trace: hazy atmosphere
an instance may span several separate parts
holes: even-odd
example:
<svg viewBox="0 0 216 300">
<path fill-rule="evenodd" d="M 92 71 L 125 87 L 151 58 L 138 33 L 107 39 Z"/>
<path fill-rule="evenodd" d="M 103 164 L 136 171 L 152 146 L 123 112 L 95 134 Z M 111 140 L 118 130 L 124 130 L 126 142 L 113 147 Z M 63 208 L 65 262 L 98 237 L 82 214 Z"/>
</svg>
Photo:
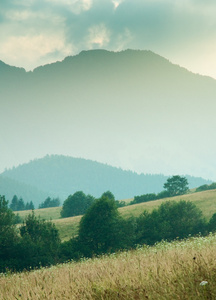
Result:
<svg viewBox="0 0 216 300">
<path fill-rule="evenodd" d="M 41 68 L 32 73 L 27 73 L 20 84 L 14 76 L 16 83 L 11 85 L 11 78 L 2 84 L 0 99 L 1 111 L 0 146 L 1 152 L 0 171 L 48 154 L 60 154 L 90 159 L 142 173 L 185 174 L 199 176 L 216 181 L 214 157 L 216 148 L 214 136 L 215 120 L 214 116 L 215 108 L 216 81 L 200 76 L 195 77 L 190 73 L 174 67 L 162 57 L 193 72 L 216 78 L 216 22 L 215 18 L 216 6 L 215 1 L 182 1 L 158 0 L 152 1 L 112 0 L 85 0 L 81 1 L 69 0 L 40 1 L 2 0 L 0 6 L 0 60 L 9 65 L 24 68 L 28 71 L 42 65 L 64 60 L 67 56 L 78 55 L 82 50 L 104 49 L 115 52 L 130 49 L 150 50 L 163 57 L 151 55 L 147 52 L 142 55 L 136 53 L 132 59 L 129 52 L 112 59 L 107 52 L 88 53 L 89 59 L 82 54 L 76 57 L 77 63 L 73 60 L 66 60 L 60 65 L 53 66 L 53 71 Z M 119 73 L 108 71 L 108 65 L 102 65 L 107 61 L 110 65 L 119 67 Z M 103 57 L 100 70 L 97 65 L 99 57 Z M 4 65 L 0 65 L 0 72 L 4 76 Z M 144 63 L 145 57 L 149 60 L 149 67 Z M 71 66 L 71 71 L 66 71 L 67 66 Z M 161 75 L 155 75 L 160 68 Z M 134 63 L 135 59 L 143 63 Z"/>
<path fill-rule="evenodd" d="M 5 62 L 12 65 L 23 67 L 27 70 L 32 69 L 40 65 L 63 59 L 65 56 L 77 54 L 82 50 L 101 48 L 116 51 L 129 48 L 136 49 L 145 49 L 153 51 L 169 59 L 173 62 L 183 66 L 197 73 L 209 75 L 216 78 L 216 60 L 215 56 L 216 46 L 216 21 L 215 17 L 216 5 L 215 1 L 209 0 L 205 1 L 193 0 L 182 1 L 174 0 L 90 0 L 2 0 L 0 10 L 0 29 L 1 33 L 0 44 L 0 58 Z"/>
</svg>

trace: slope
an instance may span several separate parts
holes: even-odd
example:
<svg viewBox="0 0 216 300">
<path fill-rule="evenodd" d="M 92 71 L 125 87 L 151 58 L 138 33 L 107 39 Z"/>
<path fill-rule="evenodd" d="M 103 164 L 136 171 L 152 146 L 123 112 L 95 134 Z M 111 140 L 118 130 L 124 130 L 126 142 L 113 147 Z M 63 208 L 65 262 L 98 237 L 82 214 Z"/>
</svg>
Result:
<svg viewBox="0 0 216 300">
<path fill-rule="evenodd" d="M 17 160 L 26 161 L 36 157 L 42 157 L 48 153 L 56 153 L 100 161 L 145 173 L 188 174 L 214 179 L 215 173 L 215 164 L 214 155 L 216 147 L 214 136 L 215 120 L 214 113 L 216 109 L 216 81 L 210 78 L 194 74 L 185 69 L 173 64 L 166 59 L 149 51 L 129 50 L 115 53 L 103 50 L 82 51 L 78 56 L 68 57 L 63 61 L 37 68 L 32 72 L 11 69 L 12 74 L 8 79 L 5 69 L 0 67 L 1 78 L 0 87 L 1 110 L 0 115 L 2 122 L 0 148 L 10 164 L 17 165 Z"/>
<path fill-rule="evenodd" d="M 155 208 L 165 201 L 171 201 L 173 200 L 177 201 L 182 200 L 189 201 L 193 202 L 196 206 L 202 210 L 204 216 L 205 216 L 208 221 L 215 212 L 216 214 L 216 190 L 210 190 L 206 191 L 188 194 L 180 196 L 157 200 L 149 202 L 142 203 L 119 208 L 120 213 L 126 218 L 133 216 L 137 217 L 145 210 L 151 212 Z M 40 217 L 44 219 L 48 220 L 52 219 L 59 231 L 62 240 L 69 240 L 73 236 L 77 234 L 79 224 L 81 216 L 72 217 L 68 218 L 61 219 L 60 216 L 61 206 L 56 208 L 52 208 L 40 209 L 35 210 L 35 214 Z M 24 219 L 31 211 L 23 211 L 18 214 Z"/>
<path fill-rule="evenodd" d="M 60 155 L 51 155 L 40 159 L 34 160 L 2 173 L 3 176 L 31 185 L 36 187 L 41 190 L 47 191 L 51 195 L 59 196 L 63 201 L 71 194 L 80 190 L 87 194 L 90 194 L 96 197 L 100 197 L 103 192 L 109 190 L 115 195 L 116 199 L 130 198 L 142 194 L 153 192 L 157 193 L 163 190 L 163 185 L 168 177 L 161 174 L 140 174 L 140 175 L 134 172 L 124 170 L 93 161 L 79 158 L 68 157 Z M 201 178 L 199 178 L 188 176 L 190 188 L 193 188 L 209 182 Z"/>
</svg>

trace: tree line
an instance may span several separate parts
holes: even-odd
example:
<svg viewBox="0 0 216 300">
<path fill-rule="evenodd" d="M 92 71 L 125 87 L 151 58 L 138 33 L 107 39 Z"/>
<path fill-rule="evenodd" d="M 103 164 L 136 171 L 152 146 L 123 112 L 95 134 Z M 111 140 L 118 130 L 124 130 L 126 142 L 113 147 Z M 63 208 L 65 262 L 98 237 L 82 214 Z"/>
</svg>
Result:
<svg viewBox="0 0 216 300">
<path fill-rule="evenodd" d="M 25 203 L 21 196 L 19 199 L 17 196 L 18 195 L 14 195 L 9 206 L 13 211 L 33 210 L 35 209 L 35 207 L 32 201 Z M 55 198 L 47 197 L 43 202 L 39 204 L 39 209 L 46 208 L 54 207 L 58 207 L 60 204 L 60 200 L 59 198 Z"/>
<path fill-rule="evenodd" d="M 131 205 L 139 203 L 153 201 L 159 199 L 181 195 L 187 193 L 189 189 L 187 178 L 176 175 L 167 179 L 164 185 L 164 190 L 157 194 L 153 193 L 146 194 L 138 196 L 135 196 L 133 200 L 128 204 L 124 201 L 115 200 L 117 207 L 123 207 L 127 205 Z M 61 216 L 62 218 L 66 217 L 70 217 L 84 214 L 91 205 L 95 199 L 92 195 L 85 195 L 82 191 L 78 191 L 73 194 L 68 196 L 68 198 L 64 201 L 63 206 L 61 212 Z M 102 195 L 115 199 L 114 195 L 109 191 L 108 191 Z"/>
<path fill-rule="evenodd" d="M 21 226 L 17 228 L 14 223 L 15 215 L 8 206 L 8 201 L 6 201 L 4 196 L 0 196 L 0 272 L 27 270 L 52 265 L 70 260 L 78 260 L 84 257 L 91 257 L 123 250 L 133 249 L 140 245 L 144 244 L 151 245 L 162 240 L 166 240 L 171 241 L 177 238 L 182 239 L 199 234 L 206 235 L 211 231 L 216 231 L 216 212 L 212 217 L 208 223 L 200 211 L 191 201 L 167 201 L 162 204 L 151 212 L 144 211 L 139 217 L 132 217 L 128 219 L 123 218 L 120 214 L 114 198 L 111 192 L 106 192 L 98 199 L 94 199 L 81 219 L 79 226 L 78 235 L 65 242 L 61 242 L 58 231 L 53 223 L 49 221 L 45 221 L 35 216 L 34 211 L 27 217 Z"/>
</svg>

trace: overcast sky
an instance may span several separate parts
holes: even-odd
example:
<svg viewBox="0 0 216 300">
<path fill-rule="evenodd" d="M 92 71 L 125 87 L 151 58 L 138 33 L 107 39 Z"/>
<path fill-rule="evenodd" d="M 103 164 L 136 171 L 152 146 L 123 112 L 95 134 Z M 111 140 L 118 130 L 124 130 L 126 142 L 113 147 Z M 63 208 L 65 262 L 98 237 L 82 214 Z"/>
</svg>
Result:
<svg viewBox="0 0 216 300">
<path fill-rule="evenodd" d="M 0 59 L 7 64 L 24 67 L 27 71 L 37 66 L 64 59 L 65 56 L 78 54 L 82 50 L 101 48 L 117 51 L 129 48 L 134 49 L 146 49 L 151 50 L 167 58 L 174 63 L 181 65 L 194 72 L 211 76 L 216 78 L 216 0 L 210 0 L 83 0 L 1 0 L 0 5 Z"/>
</svg>

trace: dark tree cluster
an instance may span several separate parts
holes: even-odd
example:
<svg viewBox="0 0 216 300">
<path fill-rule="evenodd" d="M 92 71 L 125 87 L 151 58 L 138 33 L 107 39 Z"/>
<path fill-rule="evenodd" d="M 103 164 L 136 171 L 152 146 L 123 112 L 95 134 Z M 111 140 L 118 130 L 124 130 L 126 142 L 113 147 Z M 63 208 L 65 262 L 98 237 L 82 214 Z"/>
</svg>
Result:
<svg viewBox="0 0 216 300">
<path fill-rule="evenodd" d="M 22 198 L 18 198 L 16 195 L 14 195 L 11 202 L 10 207 L 13 211 L 17 211 L 30 210 L 34 210 L 34 205 L 32 201 L 25 203 Z"/>
<path fill-rule="evenodd" d="M 39 205 L 39 209 L 46 208 L 54 207 L 58 207 L 60 204 L 60 200 L 59 198 L 55 198 L 51 199 L 49 196 L 48 198 L 46 198 L 44 202 L 43 202 Z"/>
<path fill-rule="evenodd" d="M 204 235 L 216 231 L 216 214 L 214 214 L 208 223 L 203 216 L 201 211 L 191 201 L 167 201 L 163 203 L 156 209 L 151 212 L 144 211 L 139 217 L 134 217 L 126 219 L 121 216 L 118 210 L 117 203 L 112 193 L 108 191 L 103 194 L 99 199 L 91 199 L 91 203 L 87 209 L 85 206 L 85 213 L 81 219 L 77 236 L 65 242 L 60 241 L 59 234 L 54 224 L 36 217 L 33 212 L 28 216 L 20 227 L 16 228 L 14 224 L 15 215 L 8 207 L 8 203 L 4 196 L 0 196 L 0 272 L 6 272 L 7 270 L 18 271 L 25 269 L 37 268 L 41 266 L 47 266 L 71 260 L 78 260 L 84 257 L 93 257 L 97 255 L 107 254 L 122 250 L 133 249 L 142 244 L 153 245 L 157 242 L 164 240 L 172 241 L 177 238 L 183 239 L 189 236 Z M 85 199 L 89 197 L 82 192 L 78 192 L 71 196 L 74 202 L 79 203 L 80 199 Z"/>
<path fill-rule="evenodd" d="M 75 192 L 73 195 L 69 195 L 67 199 L 64 201 L 63 206 L 61 212 L 61 217 L 65 218 L 79 215 L 83 215 L 86 211 L 91 205 L 95 199 L 93 196 L 89 195 L 85 195 L 82 191 L 77 191 L 79 192 Z"/>
<path fill-rule="evenodd" d="M 26 269 L 37 268 L 41 266 L 48 266 L 57 263 L 59 260 L 59 253 L 60 241 L 59 234 L 53 223 L 42 220 L 36 217 L 33 212 L 30 214 L 20 228 L 18 228 L 14 225 L 15 215 L 12 210 L 8 206 L 8 201 L 6 201 L 4 196 L 0 196 L 0 272 L 15 271 L 19 271 Z"/>
<path fill-rule="evenodd" d="M 216 189 L 216 182 L 211 183 L 213 184 L 207 185 L 207 184 L 200 186 L 196 189 L 196 193 L 197 192 L 208 190 L 211 190 Z"/>
</svg>

